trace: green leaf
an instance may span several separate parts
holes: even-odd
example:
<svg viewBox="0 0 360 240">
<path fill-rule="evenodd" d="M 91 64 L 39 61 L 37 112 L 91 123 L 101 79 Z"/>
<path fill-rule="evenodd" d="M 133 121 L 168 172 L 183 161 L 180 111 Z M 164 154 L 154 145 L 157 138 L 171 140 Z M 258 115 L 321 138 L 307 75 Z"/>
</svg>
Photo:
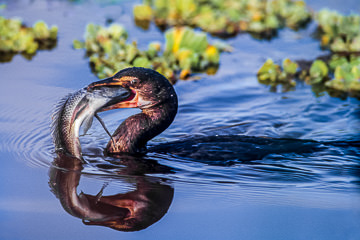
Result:
<svg viewBox="0 0 360 240">
<path fill-rule="evenodd" d="M 42 21 L 38 21 L 33 25 L 33 29 L 34 35 L 36 39 L 45 39 L 50 37 L 50 32 L 48 27 L 46 23 Z"/>
<path fill-rule="evenodd" d="M 138 57 L 134 60 L 133 65 L 136 67 L 143 67 L 147 68 L 151 67 L 151 62 L 145 57 Z"/>
<path fill-rule="evenodd" d="M 323 80 L 328 74 L 328 68 L 326 64 L 321 60 L 315 60 L 312 64 L 309 71 L 311 80 L 311 83 L 317 83 Z"/>
<path fill-rule="evenodd" d="M 133 12 L 135 19 L 142 21 L 150 21 L 152 18 L 152 10 L 150 6 L 146 5 L 135 5 L 133 9 Z"/>
<path fill-rule="evenodd" d="M 85 48 L 85 43 L 81 41 L 77 40 L 75 40 L 74 39 L 73 44 L 74 49 L 81 49 Z"/>
<path fill-rule="evenodd" d="M 346 52 L 348 49 L 347 45 L 341 37 L 336 37 L 338 38 L 335 38 L 334 42 L 330 45 L 330 49 L 334 52 Z"/>
<path fill-rule="evenodd" d="M 127 33 L 125 29 L 122 25 L 118 24 L 113 24 L 108 27 L 108 31 L 111 37 L 116 40 L 122 38 L 127 39 Z"/>
<path fill-rule="evenodd" d="M 290 59 L 287 58 L 283 61 L 282 65 L 284 72 L 288 74 L 292 74 L 292 75 L 296 73 L 297 72 L 298 64 L 290 60 Z"/>
<path fill-rule="evenodd" d="M 257 75 L 259 80 L 262 81 L 268 81 L 275 82 L 279 77 L 281 73 L 280 66 L 275 64 L 274 63 L 271 59 L 268 59 L 258 71 Z"/>
</svg>

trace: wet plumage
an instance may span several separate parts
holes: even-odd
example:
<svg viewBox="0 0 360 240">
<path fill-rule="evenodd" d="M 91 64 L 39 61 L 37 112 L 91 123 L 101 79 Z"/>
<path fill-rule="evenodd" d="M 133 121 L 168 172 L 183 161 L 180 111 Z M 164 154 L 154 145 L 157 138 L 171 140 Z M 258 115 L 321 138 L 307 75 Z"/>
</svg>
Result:
<svg viewBox="0 0 360 240">
<path fill-rule="evenodd" d="M 144 68 L 134 68 L 123 69 L 111 78 L 104 81 L 100 81 L 89 85 L 89 87 L 118 86 L 124 87 L 133 93 L 132 97 L 113 106 L 112 108 L 139 108 L 143 112 L 129 117 L 116 129 L 112 136 L 115 141 L 109 141 L 106 148 L 107 154 L 128 153 L 136 153 L 143 152 L 146 148 L 147 142 L 168 128 L 173 121 L 177 113 L 178 105 L 177 95 L 172 85 L 164 76 L 153 70 Z"/>
</svg>

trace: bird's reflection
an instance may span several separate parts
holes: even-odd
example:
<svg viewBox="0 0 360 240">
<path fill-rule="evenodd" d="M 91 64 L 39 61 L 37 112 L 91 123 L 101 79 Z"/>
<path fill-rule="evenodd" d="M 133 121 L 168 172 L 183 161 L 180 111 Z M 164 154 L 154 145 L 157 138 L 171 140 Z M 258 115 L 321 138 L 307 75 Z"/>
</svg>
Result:
<svg viewBox="0 0 360 240">
<path fill-rule="evenodd" d="M 121 193 L 107 196 L 102 195 L 102 190 L 96 195 L 87 194 L 82 192 L 79 195 L 77 188 L 79 184 L 82 173 L 83 165 L 79 159 L 63 154 L 59 154 L 55 160 L 49 174 L 50 178 L 49 184 L 53 192 L 60 201 L 64 209 L 70 214 L 81 219 L 85 225 L 97 225 L 109 227 L 121 231 L 136 231 L 144 229 L 158 221 L 165 215 L 169 208 L 173 198 L 174 189 L 159 178 L 148 177 L 144 176 L 146 169 L 144 165 L 136 163 L 135 166 L 141 166 L 141 170 L 137 169 L 133 171 L 131 168 L 131 162 L 137 159 L 129 156 L 127 156 L 125 163 L 130 166 L 121 174 L 126 174 L 126 182 L 136 183 L 136 190 L 125 193 Z M 149 165 L 149 168 L 153 169 L 157 167 L 154 163 Z M 128 174 L 136 171 L 136 175 Z"/>
</svg>

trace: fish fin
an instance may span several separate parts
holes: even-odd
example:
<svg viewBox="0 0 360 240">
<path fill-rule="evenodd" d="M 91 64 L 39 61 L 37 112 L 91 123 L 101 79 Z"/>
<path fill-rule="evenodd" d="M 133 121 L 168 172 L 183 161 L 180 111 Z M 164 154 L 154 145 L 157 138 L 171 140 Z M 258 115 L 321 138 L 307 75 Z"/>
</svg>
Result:
<svg viewBox="0 0 360 240">
<path fill-rule="evenodd" d="M 89 115 L 91 116 L 87 116 L 84 120 L 82 124 L 83 126 L 84 124 L 83 131 L 83 135 L 85 135 L 92 125 L 93 121 L 93 115 Z"/>
</svg>

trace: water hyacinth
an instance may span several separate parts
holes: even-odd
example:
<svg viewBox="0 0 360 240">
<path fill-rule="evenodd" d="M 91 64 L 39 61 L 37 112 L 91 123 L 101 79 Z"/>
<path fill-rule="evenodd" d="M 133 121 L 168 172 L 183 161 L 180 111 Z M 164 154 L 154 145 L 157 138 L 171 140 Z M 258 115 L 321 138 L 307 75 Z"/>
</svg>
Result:
<svg viewBox="0 0 360 240">
<path fill-rule="evenodd" d="M 201 29 L 212 34 L 230 36 L 243 31 L 254 33 L 267 37 L 273 35 L 276 30 L 285 26 L 294 29 L 301 27 L 311 19 L 311 15 L 304 1 L 282 0 L 274 0 L 270 1 L 262 0 L 227 0 L 223 1 L 213 0 L 156 0 L 152 1 L 144 0 L 142 5 L 135 6 L 133 11 L 136 22 L 140 20 L 154 21 L 157 25 L 161 27 L 185 25 L 202 28 Z"/>
<path fill-rule="evenodd" d="M 283 90 L 287 91 L 289 90 L 296 85 L 296 83 L 293 79 L 295 74 L 296 74 L 298 67 L 297 63 L 294 62 L 289 59 L 285 59 L 282 64 L 282 66 L 279 65 L 274 63 L 272 59 L 268 59 L 264 64 L 258 71 L 257 76 L 260 83 L 272 86 L 275 89 L 277 85 L 281 85 L 283 86 Z"/>
<path fill-rule="evenodd" d="M 315 60 L 312 64 L 309 71 L 309 77 L 307 78 L 307 82 L 311 84 L 315 84 L 319 83 L 325 79 L 326 78 L 327 78 L 329 72 L 328 67 L 324 61 L 320 60 Z"/>
<path fill-rule="evenodd" d="M 348 16 L 341 15 L 335 11 L 325 10 L 320 11 L 316 16 L 319 26 L 319 33 L 321 41 L 321 46 L 329 49 L 333 52 L 347 52 L 349 53 L 360 52 L 360 15 L 353 14 Z"/>
<path fill-rule="evenodd" d="M 350 95 L 355 97 L 360 98 L 360 57 L 356 56 L 352 56 L 346 61 L 338 61 L 340 65 L 336 65 L 334 72 L 334 76 L 332 80 L 325 83 L 326 87 L 335 91 L 339 91 L 343 93 L 346 93 Z M 333 60 L 333 66 L 335 66 Z"/>
<path fill-rule="evenodd" d="M 336 96 L 343 96 L 347 95 L 360 97 L 360 57 L 354 55 L 346 56 L 334 55 L 326 62 L 320 60 L 316 60 L 312 63 L 307 75 L 303 78 L 307 83 L 312 84 L 323 84 L 331 95 Z"/>
<path fill-rule="evenodd" d="M 89 56 L 91 65 L 99 78 L 105 78 L 124 68 L 134 66 L 152 68 L 165 75 L 171 82 L 175 82 L 178 78 L 187 80 L 192 72 L 206 72 L 208 68 L 219 65 L 220 52 L 231 50 L 229 46 L 223 43 L 214 45 L 209 44 L 205 33 L 197 32 L 190 28 L 184 27 L 169 29 L 165 34 L 165 47 L 163 51 L 160 42 L 151 42 L 146 50 L 139 50 L 136 42 L 127 42 L 128 33 L 120 24 L 113 24 L 108 27 L 104 27 L 92 24 L 87 24 L 84 41 L 74 40 L 73 45 L 75 49 L 85 48 Z"/>
<path fill-rule="evenodd" d="M 12 18 L 8 19 L 4 17 L 0 16 L 0 50 L 3 54 L 10 53 L 25 53 L 29 55 L 34 55 L 38 48 L 45 49 L 50 49 L 56 45 L 57 35 L 58 30 L 56 26 L 49 27 L 45 22 L 41 21 L 36 22 L 32 27 L 26 27 L 20 19 Z"/>
<path fill-rule="evenodd" d="M 268 84 L 274 86 L 282 84 L 292 78 L 298 78 L 313 86 L 313 90 L 324 90 L 328 91 L 330 95 L 338 97 L 354 96 L 360 98 L 360 59 L 359 55 L 360 51 L 360 15 L 354 15 L 344 16 L 334 11 L 322 10 L 316 16 L 318 23 L 318 35 L 320 36 L 321 46 L 330 50 L 334 53 L 338 53 L 324 59 L 317 59 L 313 61 L 300 61 L 307 63 L 301 68 L 295 67 L 289 59 L 284 60 L 282 68 L 269 58 L 259 70 L 257 75 L 260 83 Z M 277 6 L 279 11 L 285 8 L 280 5 Z M 295 81 L 292 85 L 295 86 Z"/>
<path fill-rule="evenodd" d="M 296 82 L 292 79 L 296 78 L 304 81 L 308 84 L 312 85 L 314 91 L 321 91 L 326 90 L 331 95 L 337 97 L 346 97 L 347 95 L 360 98 L 360 57 L 355 55 L 345 56 L 335 54 L 329 58 L 323 60 L 317 59 L 313 61 L 307 62 L 302 61 L 304 64 L 298 64 L 288 59 L 283 60 L 282 68 L 273 61 L 274 60 L 268 59 L 258 71 L 257 76 L 259 82 L 274 87 L 280 84 L 284 86 L 295 86 Z"/>
<path fill-rule="evenodd" d="M 274 63 L 272 59 L 268 59 L 258 71 L 257 75 L 260 82 L 262 82 L 267 83 L 265 82 L 275 83 L 279 77 L 281 73 L 281 71 L 280 66 Z"/>
<path fill-rule="evenodd" d="M 136 5 L 135 7 L 134 5 L 133 13 L 135 18 L 136 24 L 144 29 L 148 29 L 152 18 L 152 10 L 150 6 L 146 5 Z"/>
</svg>

